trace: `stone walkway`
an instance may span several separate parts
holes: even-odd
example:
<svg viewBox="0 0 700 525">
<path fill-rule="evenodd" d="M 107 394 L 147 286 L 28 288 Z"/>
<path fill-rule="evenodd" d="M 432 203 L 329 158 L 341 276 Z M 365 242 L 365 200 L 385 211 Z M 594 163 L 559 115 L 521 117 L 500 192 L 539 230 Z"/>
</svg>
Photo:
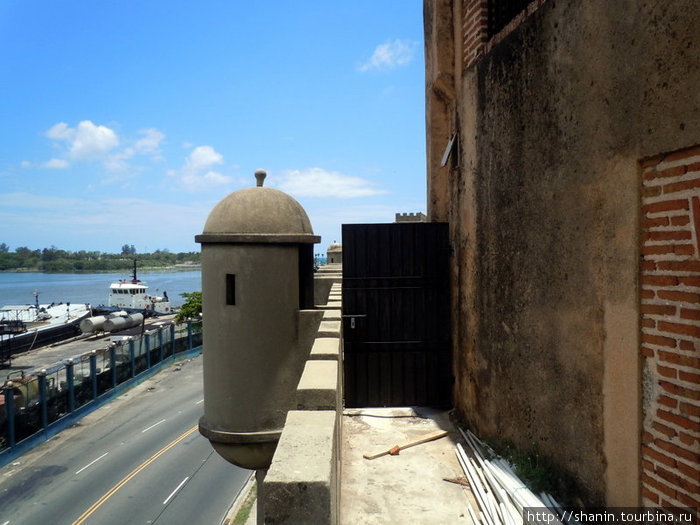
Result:
<svg viewBox="0 0 700 525">
<path fill-rule="evenodd" d="M 345 410 L 343 420 L 343 440 L 341 486 L 341 525 L 410 523 L 415 524 L 472 524 L 467 507 L 468 498 L 476 509 L 476 504 L 468 488 L 443 480 L 465 476 L 456 457 L 455 450 L 458 433 L 449 420 L 447 413 L 425 408 L 380 408 L 376 409 Z M 399 455 L 387 455 L 371 460 L 364 459 L 362 454 L 379 452 L 430 433 L 437 430 L 446 430 L 450 432 L 446 437 L 399 451 Z"/>
</svg>

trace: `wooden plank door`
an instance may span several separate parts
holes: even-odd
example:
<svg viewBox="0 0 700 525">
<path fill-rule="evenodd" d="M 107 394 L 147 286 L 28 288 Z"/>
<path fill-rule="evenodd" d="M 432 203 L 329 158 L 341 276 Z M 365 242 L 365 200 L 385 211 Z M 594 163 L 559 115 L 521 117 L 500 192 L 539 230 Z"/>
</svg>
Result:
<svg viewBox="0 0 700 525">
<path fill-rule="evenodd" d="M 394 223 L 390 224 L 347 224 L 342 226 L 343 258 L 344 383 L 346 407 L 401 406 L 449 406 L 451 402 L 452 370 L 451 361 L 448 263 L 449 251 L 447 223 Z"/>
</svg>

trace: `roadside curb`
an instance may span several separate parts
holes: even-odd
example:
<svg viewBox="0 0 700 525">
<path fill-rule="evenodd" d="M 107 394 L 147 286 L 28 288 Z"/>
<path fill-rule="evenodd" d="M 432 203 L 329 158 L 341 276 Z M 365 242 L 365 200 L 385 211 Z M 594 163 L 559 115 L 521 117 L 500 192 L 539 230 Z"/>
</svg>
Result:
<svg viewBox="0 0 700 525">
<path fill-rule="evenodd" d="M 250 475 L 247 482 L 239 492 L 236 498 L 233 502 L 227 514 L 222 523 L 222 525 L 233 525 L 238 515 L 251 493 L 255 486 L 255 472 L 253 471 Z"/>
</svg>

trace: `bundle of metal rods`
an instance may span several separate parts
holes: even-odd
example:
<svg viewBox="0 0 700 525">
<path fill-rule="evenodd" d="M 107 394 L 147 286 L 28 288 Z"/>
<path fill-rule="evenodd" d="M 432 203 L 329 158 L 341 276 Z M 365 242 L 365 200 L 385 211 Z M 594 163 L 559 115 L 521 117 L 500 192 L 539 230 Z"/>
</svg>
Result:
<svg viewBox="0 0 700 525">
<path fill-rule="evenodd" d="M 499 525 L 520 525 L 526 523 L 575 523 L 564 519 L 565 514 L 562 508 L 551 495 L 543 492 L 539 497 L 532 492 L 515 473 L 512 467 L 505 459 L 498 457 L 489 450 L 490 460 L 483 454 L 487 447 L 470 431 L 459 430 L 472 454 L 467 454 L 461 444 L 457 445 L 456 454 L 471 487 L 479 508 L 475 510 L 469 503 L 468 509 L 474 524 Z"/>
</svg>

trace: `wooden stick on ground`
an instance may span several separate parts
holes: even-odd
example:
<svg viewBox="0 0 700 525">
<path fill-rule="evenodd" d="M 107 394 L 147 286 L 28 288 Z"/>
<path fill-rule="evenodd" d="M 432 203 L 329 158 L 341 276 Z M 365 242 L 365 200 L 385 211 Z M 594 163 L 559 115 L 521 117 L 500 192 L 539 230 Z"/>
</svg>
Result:
<svg viewBox="0 0 700 525">
<path fill-rule="evenodd" d="M 364 458 L 369 460 L 377 458 L 388 454 L 393 455 L 398 455 L 399 451 L 417 445 L 442 438 L 448 434 L 448 431 L 442 430 L 424 435 L 400 445 L 397 445 L 391 448 L 375 454 L 363 454 Z"/>
</svg>

